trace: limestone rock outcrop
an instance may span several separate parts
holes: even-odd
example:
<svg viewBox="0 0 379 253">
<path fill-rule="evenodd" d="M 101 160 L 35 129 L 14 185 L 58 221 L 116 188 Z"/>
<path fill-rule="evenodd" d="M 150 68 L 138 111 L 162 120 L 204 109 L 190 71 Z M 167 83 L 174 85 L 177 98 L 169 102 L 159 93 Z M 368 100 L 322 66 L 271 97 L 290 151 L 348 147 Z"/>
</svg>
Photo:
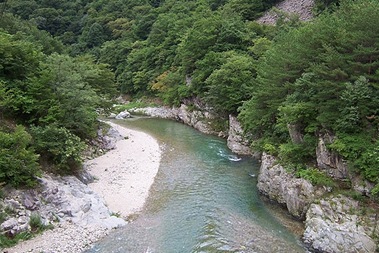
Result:
<svg viewBox="0 0 379 253">
<path fill-rule="evenodd" d="M 314 187 L 310 182 L 304 179 L 294 177 L 294 175 L 286 171 L 284 167 L 276 163 L 276 159 L 272 156 L 265 154 L 262 155 L 262 160 L 260 170 L 258 177 L 258 188 L 261 193 L 276 201 L 281 204 L 285 205 L 290 213 L 294 216 L 300 219 L 304 219 L 307 211 L 311 203 L 318 197 L 322 195 L 324 191 L 323 189 Z"/>
<path fill-rule="evenodd" d="M 308 210 L 305 223 L 306 227 L 303 238 L 305 243 L 312 249 L 318 252 L 338 253 L 342 252 L 347 253 L 353 253 L 357 252 L 364 253 L 371 253 L 376 252 L 376 242 L 372 239 L 379 236 L 379 224 L 376 212 L 368 212 L 362 215 L 362 211 L 368 207 L 359 207 L 359 202 L 341 195 L 334 197 L 323 199 L 318 203 L 313 203 Z"/>
<path fill-rule="evenodd" d="M 129 112 L 139 114 L 148 115 L 152 117 L 167 119 L 172 119 L 193 127 L 203 133 L 217 135 L 222 136 L 226 136 L 226 132 L 216 130 L 214 126 L 215 122 L 220 119 L 215 115 L 206 110 L 193 109 L 198 107 L 195 106 L 194 108 L 185 104 L 181 104 L 181 106 L 172 108 L 166 107 L 154 107 L 138 108 L 129 110 Z"/>
<path fill-rule="evenodd" d="M 231 115 L 229 115 L 229 129 L 228 133 L 227 144 L 228 148 L 234 152 L 235 153 L 243 155 L 252 155 L 252 152 L 249 146 L 249 143 L 245 137 L 240 123 L 235 116 Z M 255 156 L 259 156 L 257 153 Z"/>
<path fill-rule="evenodd" d="M 325 132 L 327 133 L 319 134 L 319 138 L 318 143 L 316 150 L 317 164 L 318 168 L 324 170 L 327 174 L 336 179 L 348 179 L 349 175 L 348 168 L 346 162 L 336 153 L 328 149 L 327 145 L 332 143 L 335 137 L 331 133 Z"/>
</svg>

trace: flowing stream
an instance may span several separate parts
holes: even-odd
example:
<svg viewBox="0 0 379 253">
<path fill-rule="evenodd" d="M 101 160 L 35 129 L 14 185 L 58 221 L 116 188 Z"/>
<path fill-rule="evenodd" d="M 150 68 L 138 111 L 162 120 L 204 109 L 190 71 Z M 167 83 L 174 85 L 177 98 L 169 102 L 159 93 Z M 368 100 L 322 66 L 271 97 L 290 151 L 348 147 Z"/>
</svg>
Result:
<svg viewBox="0 0 379 253">
<path fill-rule="evenodd" d="M 203 134 L 185 125 L 167 120 L 142 118 L 116 122 L 131 128 L 143 131 L 152 135 L 160 142 L 163 152 L 160 168 L 144 208 L 125 228 L 117 230 L 96 244 L 88 253 L 98 252 L 137 253 L 182 253 L 261 252 L 307 252 L 300 242 L 274 217 L 260 198 L 256 185 L 259 165 L 257 161 L 248 157 L 240 157 L 235 155 L 227 148 L 225 140 L 215 137 Z"/>
</svg>

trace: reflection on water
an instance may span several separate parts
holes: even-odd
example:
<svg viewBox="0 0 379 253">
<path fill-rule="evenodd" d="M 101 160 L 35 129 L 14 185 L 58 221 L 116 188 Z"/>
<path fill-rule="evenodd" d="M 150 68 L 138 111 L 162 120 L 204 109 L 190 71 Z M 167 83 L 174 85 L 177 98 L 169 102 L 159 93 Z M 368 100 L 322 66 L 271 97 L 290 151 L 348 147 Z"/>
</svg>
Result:
<svg viewBox="0 0 379 253">
<path fill-rule="evenodd" d="M 237 156 L 229 151 L 223 139 L 202 134 L 187 126 L 171 121 L 156 119 L 140 119 L 122 122 L 127 126 L 145 131 L 158 139 L 163 150 L 161 165 L 144 209 L 138 217 L 124 228 L 116 231 L 97 244 L 89 252 L 127 252 L 138 253 L 153 252 L 157 253 L 244 252 L 306 252 L 297 239 L 270 214 L 259 197 L 256 185 L 256 177 L 258 166 L 257 161 L 247 157 Z"/>
</svg>

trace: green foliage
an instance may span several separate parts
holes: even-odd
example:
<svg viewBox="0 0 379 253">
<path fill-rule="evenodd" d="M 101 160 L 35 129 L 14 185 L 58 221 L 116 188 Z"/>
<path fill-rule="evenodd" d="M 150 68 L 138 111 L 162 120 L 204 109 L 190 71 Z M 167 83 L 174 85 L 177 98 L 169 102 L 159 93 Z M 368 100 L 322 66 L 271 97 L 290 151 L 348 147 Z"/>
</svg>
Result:
<svg viewBox="0 0 379 253">
<path fill-rule="evenodd" d="M 373 182 L 378 183 L 379 181 L 379 140 L 373 141 L 372 137 L 367 133 L 359 133 L 361 134 L 349 135 L 339 134 L 338 137 L 330 146 L 331 149 L 336 151 L 344 157 L 350 161 L 350 166 L 358 172 L 362 173 L 365 178 Z"/>
<path fill-rule="evenodd" d="M 291 142 L 287 143 L 284 143 L 279 146 L 279 157 L 283 163 L 290 163 L 301 164 L 308 160 L 310 160 L 305 158 L 309 155 L 307 151 L 304 150 L 305 145 L 299 144 L 295 144 Z"/>
<path fill-rule="evenodd" d="M 338 134 L 338 140 L 331 145 L 335 151 L 344 156 L 354 168 L 370 180 L 376 182 L 379 176 L 377 170 L 378 166 L 375 158 L 378 133 L 378 107 L 379 91 L 378 82 L 379 56 L 377 48 L 379 29 L 373 24 L 379 21 L 379 2 L 370 0 L 344 1 L 334 13 L 326 13 L 313 21 L 279 34 L 258 60 L 257 67 L 257 75 L 251 99 L 242 106 L 239 116 L 246 131 L 263 141 L 256 141 L 263 147 L 268 143 L 279 147 L 279 156 L 288 162 L 307 164 L 316 158 L 312 154 L 316 144 L 314 138 L 323 128 Z M 304 140 L 299 143 L 292 143 L 289 126 L 294 126 L 300 136 L 304 136 Z M 308 135 L 310 143 L 305 140 Z"/>
<path fill-rule="evenodd" d="M 377 183 L 373 189 L 371 191 L 372 194 L 378 196 L 379 194 L 379 183 Z"/>
<path fill-rule="evenodd" d="M 68 56 L 54 54 L 48 57 L 41 72 L 41 76 L 36 82 L 43 85 L 51 92 L 44 102 L 46 102 L 47 107 L 43 106 L 44 112 L 37 112 L 43 116 L 39 118 L 39 123 L 46 124 L 50 124 L 58 122 L 59 125 L 66 128 L 82 138 L 88 138 L 96 134 L 97 118 L 96 109 L 101 107 L 100 91 L 112 89 L 109 85 L 112 85 L 113 80 L 106 76 L 108 72 L 95 65 L 84 58 L 72 58 Z M 94 91 L 99 90 L 98 94 Z"/>
<path fill-rule="evenodd" d="M 19 241 L 23 241 L 31 239 L 34 236 L 29 232 L 22 232 L 11 238 L 3 234 L 0 234 L 0 247 L 3 248 L 7 248 L 16 245 Z"/>
<path fill-rule="evenodd" d="M 237 113 L 255 148 L 278 155 L 284 162 L 303 166 L 315 163 L 316 136 L 324 129 L 338 135 L 331 148 L 348 160 L 350 166 L 373 182 L 378 183 L 377 162 L 379 85 L 379 25 L 379 2 L 375 0 L 316 0 L 316 11 L 319 15 L 312 22 L 302 23 L 294 19 L 287 20 L 283 13 L 276 27 L 257 24 L 254 20 L 279 0 L 256 0 L 146 1 L 142 0 L 124 1 L 87 0 L 79 1 L 36 1 L 8 0 L 0 23 L 0 114 L 25 125 L 33 124 L 40 130 L 54 126 L 55 130 L 65 132 L 61 140 L 48 140 L 46 146 L 37 146 L 45 156 L 49 145 L 77 136 L 84 140 L 95 135 L 97 110 L 110 108 L 110 100 L 120 91 L 136 97 L 155 96 L 168 104 L 177 105 L 188 98 L 197 97 L 205 101 L 220 114 Z M 67 163 L 54 152 L 47 155 L 58 164 Z M 77 57 L 62 55 L 63 47 L 58 38 L 67 46 L 66 50 Z M 294 140 L 294 131 L 298 137 Z"/>
<path fill-rule="evenodd" d="M 36 176 L 40 175 L 40 172 L 38 164 L 38 157 L 30 146 L 31 142 L 31 137 L 22 126 L 17 126 L 13 131 L 0 131 L 0 182 L 8 183 L 16 187 L 23 186 L 31 187 L 37 185 Z"/>
<path fill-rule="evenodd" d="M 206 79 L 205 84 L 208 86 L 208 90 L 205 94 L 205 100 L 217 111 L 227 113 L 232 113 L 236 114 L 238 107 L 242 105 L 242 102 L 250 98 L 251 90 L 252 89 L 255 72 L 250 58 L 244 55 L 239 55 L 237 54 L 232 56 L 218 69 L 214 70 L 210 76 Z"/>
<path fill-rule="evenodd" d="M 17 40 L 14 36 L 8 34 L 0 31 L 0 78 L 11 81 L 16 80 L 24 80 L 33 75 L 38 67 L 41 55 L 40 52 L 38 52 L 33 44 L 29 42 Z"/>
<path fill-rule="evenodd" d="M 339 131 L 352 133 L 360 131 L 365 128 L 368 123 L 366 117 L 369 117 L 378 113 L 378 109 L 377 106 L 379 102 L 378 90 L 373 87 L 368 81 L 365 77 L 358 77 L 360 78 L 353 83 L 347 83 L 345 89 L 341 95 L 341 99 L 343 103 L 343 107 L 340 108 L 341 115 L 337 122 L 337 126 Z"/>
<path fill-rule="evenodd" d="M 320 13 L 326 9 L 331 11 L 335 10 L 337 5 L 339 4 L 340 0 L 316 0 L 315 3 L 314 12 L 319 13 Z"/>
<path fill-rule="evenodd" d="M 85 43 L 87 48 L 91 48 L 99 46 L 105 42 L 106 40 L 107 35 L 105 33 L 103 28 L 99 23 L 95 22 L 89 28 L 83 32 L 81 39 L 82 42 Z"/>
<path fill-rule="evenodd" d="M 30 130 L 34 140 L 33 146 L 36 150 L 42 157 L 48 161 L 52 162 L 55 167 L 55 172 L 62 174 L 71 174 L 75 172 L 79 169 L 82 162 L 81 152 L 85 150 L 86 145 L 80 139 L 65 128 L 54 125 L 48 125 L 44 127 L 36 126 L 32 126 Z"/>
<path fill-rule="evenodd" d="M 52 225 L 45 225 L 43 224 L 41 216 L 37 213 L 32 213 L 30 217 L 29 224 L 33 233 L 40 233 L 45 230 L 47 229 L 51 229 L 52 227 Z"/>
<path fill-rule="evenodd" d="M 303 178 L 311 182 L 313 185 L 324 186 L 332 187 L 336 185 L 332 178 L 328 176 L 323 172 L 315 168 L 308 168 L 306 169 L 302 169 L 296 172 L 296 175 L 301 178 Z"/>
<path fill-rule="evenodd" d="M 117 94 L 113 73 L 109 70 L 107 64 L 96 64 L 93 58 L 85 55 L 75 58 L 66 55 L 52 54 L 48 56 L 44 55 L 39 47 L 25 40 L 21 36 L 13 35 L 0 31 L 0 112 L 2 117 L 12 118 L 16 121 L 25 125 L 34 124 L 32 131 L 34 139 L 34 147 L 45 160 L 51 161 L 62 174 L 75 171 L 81 164 L 80 153 L 85 147 L 78 136 L 84 139 L 95 135 L 98 126 L 96 109 L 110 107 L 109 99 Z M 36 184 L 35 177 L 39 175 L 38 156 L 31 147 L 31 138 L 24 128 L 17 127 L 14 132 L 8 130 L 0 132 L 1 145 L 0 174 L 0 181 L 9 183 L 15 186 L 32 186 Z"/>
<path fill-rule="evenodd" d="M 38 29 L 33 23 L 21 20 L 9 13 L 5 13 L 1 15 L 0 30 L 6 31 L 6 32 L 15 36 L 13 37 L 20 41 L 26 41 L 32 43 L 36 47 L 41 48 L 42 52 L 46 54 L 50 54 L 54 52 L 58 53 L 62 53 L 64 50 L 62 43 L 57 39 L 52 36 L 48 32 Z"/>
</svg>

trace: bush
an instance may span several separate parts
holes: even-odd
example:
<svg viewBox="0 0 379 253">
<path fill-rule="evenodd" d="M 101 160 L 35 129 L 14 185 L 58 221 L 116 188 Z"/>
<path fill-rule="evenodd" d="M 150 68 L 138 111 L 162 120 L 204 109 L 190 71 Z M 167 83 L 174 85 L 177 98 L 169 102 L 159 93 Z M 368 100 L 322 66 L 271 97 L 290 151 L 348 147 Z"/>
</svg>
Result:
<svg viewBox="0 0 379 253">
<path fill-rule="evenodd" d="M 298 144 L 291 142 L 284 143 L 279 146 L 279 158 L 280 158 L 282 162 L 286 163 L 295 164 L 309 164 L 309 163 L 314 161 L 315 160 L 314 153 L 315 144 L 314 142 L 314 138 L 308 135 L 306 135 L 305 134 L 303 143 L 299 144 Z"/>
<path fill-rule="evenodd" d="M 379 182 L 379 141 L 372 141 L 372 138 L 370 134 L 366 132 L 367 133 L 355 134 L 339 134 L 337 139 L 331 144 L 329 146 L 332 150 L 336 151 L 346 159 L 350 162 L 349 164 L 351 168 L 363 175 L 367 179 L 372 182 L 377 183 Z"/>
<path fill-rule="evenodd" d="M 71 133 L 70 131 L 63 127 L 59 127 L 55 125 L 50 125 L 43 127 L 40 126 L 36 127 L 35 126 L 31 127 L 31 133 L 34 139 L 34 146 L 37 152 L 44 158 L 53 163 L 56 167 L 58 173 L 63 174 L 71 173 L 75 171 L 80 168 L 82 161 L 81 154 L 84 150 L 86 146 L 84 142 L 81 141 L 79 137 Z"/>
<path fill-rule="evenodd" d="M 17 126 L 13 132 L 6 132 L 0 131 L 0 182 L 9 183 L 14 187 L 24 186 L 31 187 L 37 185 L 36 176 L 40 176 L 40 172 L 38 162 L 38 156 L 30 146 L 31 141 L 31 137 L 22 126 Z"/>
<path fill-rule="evenodd" d="M 323 172 L 315 168 L 309 168 L 307 169 L 302 169 L 298 171 L 297 171 L 296 175 L 301 178 L 303 178 L 309 181 L 314 185 L 325 186 L 335 186 L 335 184 L 332 179 L 332 178 L 327 175 Z"/>
</svg>

